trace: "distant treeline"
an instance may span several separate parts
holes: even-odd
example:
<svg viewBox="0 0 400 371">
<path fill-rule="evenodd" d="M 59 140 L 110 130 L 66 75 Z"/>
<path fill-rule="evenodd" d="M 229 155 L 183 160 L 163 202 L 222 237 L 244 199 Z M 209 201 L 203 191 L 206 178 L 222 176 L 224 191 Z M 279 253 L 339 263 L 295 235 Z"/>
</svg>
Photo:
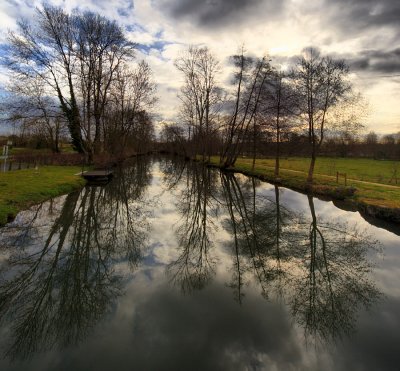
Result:
<svg viewBox="0 0 400 371">
<path fill-rule="evenodd" d="M 337 138 L 328 138 L 321 148 L 318 155 L 323 156 L 369 158 L 384 160 L 400 160 L 400 141 L 387 142 L 383 139 L 374 143 L 369 143 L 365 138 L 361 138 L 344 141 Z M 280 155 L 283 157 L 291 157 L 295 156 L 310 157 L 311 149 L 308 140 L 306 136 L 293 135 L 283 141 L 279 144 L 280 148 Z M 182 142 L 165 136 L 153 146 L 158 150 L 183 155 L 189 154 L 196 143 L 189 141 Z M 256 157 L 274 157 L 276 153 L 278 144 L 272 139 L 267 137 L 265 138 L 260 138 L 256 147 Z M 222 140 L 218 138 L 214 138 L 210 146 L 212 155 L 220 155 L 222 146 Z M 240 156 L 253 157 L 253 148 L 250 140 L 243 147 Z"/>
</svg>

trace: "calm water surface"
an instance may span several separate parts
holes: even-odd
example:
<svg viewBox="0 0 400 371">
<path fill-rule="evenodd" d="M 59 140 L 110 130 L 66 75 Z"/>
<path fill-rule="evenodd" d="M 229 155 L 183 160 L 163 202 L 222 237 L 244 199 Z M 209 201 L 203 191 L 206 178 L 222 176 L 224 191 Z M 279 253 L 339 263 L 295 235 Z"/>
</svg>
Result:
<svg viewBox="0 0 400 371">
<path fill-rule="evenodd" d="M 169 159 L 139 159 L 116 172 L 114 180 L 105 186 L 91 187 L 45 202 L 19 214 L 15 221 L 0 229 L 0 370 L 311 370 L 400 370 L 400 228 L 369 225 L 357 212 L 345 211 L 327 202 L 239 175 L 225 174 L 201 166 Z"/>
</svg>

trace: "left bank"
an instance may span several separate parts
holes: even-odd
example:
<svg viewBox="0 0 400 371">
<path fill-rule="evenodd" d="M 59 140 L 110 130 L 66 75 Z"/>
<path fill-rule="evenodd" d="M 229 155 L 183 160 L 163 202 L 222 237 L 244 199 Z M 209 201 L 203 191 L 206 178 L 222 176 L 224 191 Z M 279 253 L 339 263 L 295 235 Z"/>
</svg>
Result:
<svg viewBox="0 0 400 371">
<path fill-rule="evenodd" d="M 78 166 L 43 166 L 43 167 L 5 172 L 0 173 L 0 226 L 1 226 L 13 220 L 19 211 L 46 200 L 72 191 L 80 188 L 85 185 L 85 181 L 79 174 L 82 168 Z"/>
</svg>

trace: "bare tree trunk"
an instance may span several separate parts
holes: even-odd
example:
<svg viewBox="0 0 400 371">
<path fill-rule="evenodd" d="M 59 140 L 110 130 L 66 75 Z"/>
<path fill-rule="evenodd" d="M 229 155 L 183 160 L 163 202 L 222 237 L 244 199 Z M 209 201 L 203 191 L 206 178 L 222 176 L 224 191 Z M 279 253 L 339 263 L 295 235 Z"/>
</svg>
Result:
<svg viewBox="0 0 400 371">
<path fill-rule="evenodd" d="M 280 144 L 281 143 L 277 142 L 276 154 L 275 163 L 275 169 L 274 173 L 276 179 L 277 178 L 279 177 L 280 163 Z"/>
<path fill-rule="evenodd" d="M 256 119 L 254 116 L 253 133 L 253 154 L 252 167 L 252 171 L 254 171 L 256 158 Z"/>
<path fill-rule="evenodd" d="M 274 174 L 276 178 L 279 177 L 280 161 L 280 122 L 281 106 L 282 84 L 282 77 L 283 76 L 279 75 L 277 103 L 276 127 L 276 153 L 275 166 L 275 170 Z"/>
<path fill-rule="evenodd" d="M 312 146 L 312 150 L 311 159 L 309 170 L 308 172 L 307 183 L 312 184 L 313 182 L 314 169 L 316 160 L 316 146 L 314 142 L 313 142 Z"/>
<path fill-rule="evenodd" d="M 276 178 L 279 177 L 280 163 L 280 134 L 279 119 L 277 119 L 277 123 L 276 142 L 276 152 L 275 165 L 275 169 L 274 174 Z"/>
</svg>

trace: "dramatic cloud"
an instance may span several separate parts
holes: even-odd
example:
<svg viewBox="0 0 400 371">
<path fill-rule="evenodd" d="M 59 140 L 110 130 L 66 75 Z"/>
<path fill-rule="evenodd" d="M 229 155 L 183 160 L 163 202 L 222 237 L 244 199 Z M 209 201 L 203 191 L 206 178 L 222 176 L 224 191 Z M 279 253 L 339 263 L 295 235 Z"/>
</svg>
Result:
<svg viewBox="0 0 400 371">
<path fill-rule="evenodd" d="M 393 74 L 400 73 L 400 48 L 395 48 L 397 49 L 387 51 L 379 50 L 365 50 L 360 52 L 357 56 L 352 59 L 349 59 L 349 63 L 353 70 L 358 70 L 363 71 Z"/>
<path fill-rule="evenodd" d="M 336 11 L 341 14 L 341 17 L 337 18 L 338 22 L 346 27 L 348 32 L 349 30 L 353 32 L 356 30 L 360 31 L 378 27 L 393 27 L 398 30 L 400 30 L 400 2 L 397 0 L 382 0 L 378 1 L 372 0 L 329 0 L 330 5 L 336 7 Z"/>
<path fill-rule="evenodd" d="M 303 48 L 311 45 L 320 49 L 322 53 L 344 57 L 351 68 L 354 83 L 368 98 L 372 108 L 368 123 L 371 129 L 386 133 L 400 130 L 400 109 L 397 102 L 400 92 L 400 80 L 397 76 L 400 71 L 400 2 L 396 0 L 318 0 L 314 1 L 304 0 L 147 0 L 116 0 L 111 2 L 107 0 L 48 0 L 51 4 L 64 7 L 68 13 L 76 9 L 95 11 L 115 20 L 124 27 L 130 40 L 139 44 L 138 59 L 146 59 L 152 68 L 158 85 L 159 103 L 155 111 L 157 120 L 176 120 L 180 102 L 176 95 L 182 83 L 182 77 L 172 63 L 188 45 L 207 45 L 224 67 L 220 77 L 221 84 L 227 86 L 230 80 L 230 69 L 225 67 L 229 56 L 237 52 L 238 48 L 243 44 L 250 55 L 268 54 L 276 65 L 283 67 L 293 61 Z M 7 29 L 15 29 L 18 17 L 33 18 L 36 6 L 40 6 L 41 0 L 2 0 L 0 4 L 0 42 L 4 42 Z"/>
<path fill-rule="evenodd" d="M 205 28 L 211 27 L 216 28 L 227 26 L 235 25 L 239 22 L 251 21 L 262 13 L 267 20 L 271 15 L 275 15 L 281 12 L 284 2 L 277 0 L 270 1 L 258 0 L 250 0 L 246 1 L 238 0 L 207 0 L 203 1 L 195 0 L 164 0 L 160 2 L 161 7 L 172 17 L 178 19 L 187 19 L 193 21 L 198 25 Z"/>
</svg>

